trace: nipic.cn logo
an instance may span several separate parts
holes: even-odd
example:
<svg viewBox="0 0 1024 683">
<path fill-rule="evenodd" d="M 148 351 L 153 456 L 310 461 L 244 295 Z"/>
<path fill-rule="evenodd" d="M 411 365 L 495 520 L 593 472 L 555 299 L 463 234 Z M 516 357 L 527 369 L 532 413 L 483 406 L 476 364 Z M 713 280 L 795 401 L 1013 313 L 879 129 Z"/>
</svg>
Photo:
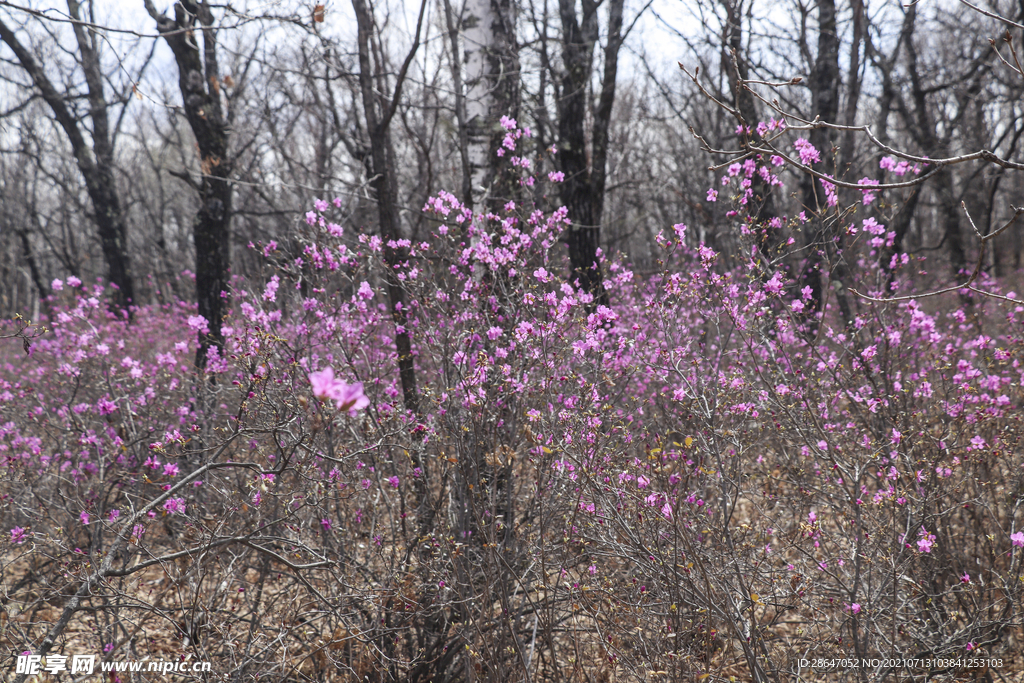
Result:
<svg viewBox="0 0 1024 683">
<path fill-rule="evenodd" d="M 67 672 L 74 674 L 92 674 L 96 668 L 97 655 L 74 655 L 70 656 L 50 654 L 43 656 L 25 653 L 16 657 L 15 674 L 35 675 L 45 672 L 52 674 Z M 99 670 L 103 672 L 152 672 L 161 674 L 176 673 L 198 673 L 211 671 L 211 662 L 195 661 L 171 661 L 167 660 L 135 661 L 103 661 L 99 663 Z"/>
<path fill-rule="evenodd" d="M 73 655 L 70 659 L 64 655 L 48 654 L 45 658 L 39 655 L 29 654 L 17 655 L 15 670 L 16 674 L 36 675 L 43 671 L 53 674 L 69 670 L 71 674 L 92 674 L 95 666 L 96 655 Z"/>
</svg>

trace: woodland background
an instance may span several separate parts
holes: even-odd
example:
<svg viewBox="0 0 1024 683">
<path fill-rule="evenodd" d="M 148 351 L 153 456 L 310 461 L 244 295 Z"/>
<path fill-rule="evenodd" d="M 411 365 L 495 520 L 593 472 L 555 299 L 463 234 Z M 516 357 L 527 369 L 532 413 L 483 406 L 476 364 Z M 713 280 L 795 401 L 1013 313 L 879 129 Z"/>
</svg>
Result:
<svg viewBox="0 0 1024 683">
<path fill-rule="evenodd" d="M 1015 160 L 1021 135 L 1021 79 L 1002 65 L 990 40 L 1018 30 L 961 3 L 705 2 L 674 3 L 512 2 L 482 4 L 492 27 L 468 19 L 484 12 L 474 5 L 398 3 L 373 6 L 367 25 L 367 67 L 390 118 L 376 143 L 367 124 L 353 6 L 339 2 L 318 11 L 313 5 L 193 6 L 181 22 L 203 46 L 194 82 L 180 82 L 174 60 L 173 11 L 157 25 L 140 3 L 72 3 L 66 7 L 3 5 L 2 215 L 0 312 L 37 312 L 55 277 L 110 278 L 136 303 L 195 297 L 194 284 L 180 277 L 182 270 L 197 271 L 196 248 L 236 274 L 253 275 L 256 267 L 245 248 L 249 242 L 288 244 L 295 225 L 315 197 L 344 197 L 348 224 L 369 234 L 378 231 L 373 182 L 386 164 L 395 195 L 394 230 L 414 240 L 427 229 L 420 207 L 439 188 L 483 197 L 490 160 L 482 149 L 501 139 L 496 118 L 505 114 L 532 128 L 540 165 L 566 173 L 561 199 L 606 254 L 620 254 L 641 273 L 654 269 L 653 237 L 668 225 L 685 222 L 694 245 L 703 240 L 733 259 L 736 245 L 723 207 L 704 200 L 717 178 L 690 127 L 719 149 L 735 145 L 736 119 L 702 95 L 674 64 L 700 69 L 702 82 L 719 100 L 739 108 L 752 123 L 776 115 L 766 103 L 735 89 L 736 78 L 802 82 L 773 92 L 784 112 L 845 125 L 869 125 L 880 141 L 920 156 L 949 157 L 984 149 Z M 960 201 L 984 227 L 1007 219 L 1021 176 L 997 165 L 971 164 L 950 169 L 890 199 L 899 242 L 909 253 L 939 256 L 955 271 L 966 266 L 974 248 Z M 833 145 L 838 178 L 877 177 L 882 152 L 859 133 L 820 130 L 810 140 L 821 149 Z M 1021 239 L 1014 226 L 986 256 L 985 271 L 1004 276 L 1020 267 Z M 994 4 L 987 10 L 1016 18 L 1019 8 Z M 374 144 L 389 149 L 380 162 L 373 160 Z M 786 208 L 814 207 L 802 196 Z M 487 196 L 500 203 L 503 194 L 494 187 Z"/>
<path fill-rule="evenodd" d="M 0 0 L 0 677 L 19 683 L 18 654 L 96 653 L 105 662 L 166 659 L 212 662 L 202 681 L 556 681 L 1019 680 L 1024 673 L 1024 339 L 1020 290 L 1024 2 L 884 1 L 447 0 L 244 4 L 68 1 L 61 5 Z M 157 681 L 157 674 L 125 672 L 108 680 Z"/>
</svg>

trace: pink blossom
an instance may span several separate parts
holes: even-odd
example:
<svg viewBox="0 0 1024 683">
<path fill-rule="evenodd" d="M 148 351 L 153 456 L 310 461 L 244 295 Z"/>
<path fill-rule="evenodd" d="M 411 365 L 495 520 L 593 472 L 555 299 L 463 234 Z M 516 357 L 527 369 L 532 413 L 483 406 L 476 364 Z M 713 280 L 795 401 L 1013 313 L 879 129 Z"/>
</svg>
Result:
<svg viewBox="0 0 1024 683">
<path fill-rule="evenodd" d="M 275 303 L 280 279 L 278 275 L 274 275 L 266 285 L 262 298 L 267 301 Z"/>
<path fill-rule="evenodd" d="M 803 138 L 799 138 L 794 143 L 794 147 L 799 152 L 801 163 L 805 165 L 809 165 L 813 163 L 818 163 L 821 161 L 820 152 L 807 140 Z"/>
<path fill-rule="evenodd" d="M 21 527 L 16 526 L 10 530 L 11 542 L 15 544 L 20 544 L 24 543 L 26 535 L 26 529 Z"/>
<path fill-rule="evenodd" d="M 321 371 L 310 373 L 308 378 L 312 386 L 313 395 L 317 398 L 323 400 L 334 398 L 333 392 L 336 382 L 333 369 L 330 366 Z"/>
<path fill-rule="evenodd" d="M 169 513 L 169 514 L 184 513 L 187 507 L 183 498 L 170 498 L 164 502 L 163 509 Z"/>
<path fill-rule="evenodd" d="M 353 384 L 347 384 L 343 382 L 339 382 L 335 384 L 336 395 L 335 393 L 336 406 L 339 411 L 348 411 L 350 415 L 355 415 L 356 411 L 367 407 L 370 402 L 363 392 L 363 386 L 361 382 L 357 382 Z"/>
<path fill-rule="evenodd" d="M 208 322 L 206 318 L 200 315 L 190 315 L 187 320 L 187 323 L 190 328 L 202 334 L 208 334 L 209 332 Z"/>
<path fill-rule="evenodd" d="M 926 553 L 930 553 L 933 546 L 936 540 L 936 536 L 930 533 L 922 526 L 919 533 L 919 538 L 917 542 L 917 545 L 919 552 Z"/>
</svg>

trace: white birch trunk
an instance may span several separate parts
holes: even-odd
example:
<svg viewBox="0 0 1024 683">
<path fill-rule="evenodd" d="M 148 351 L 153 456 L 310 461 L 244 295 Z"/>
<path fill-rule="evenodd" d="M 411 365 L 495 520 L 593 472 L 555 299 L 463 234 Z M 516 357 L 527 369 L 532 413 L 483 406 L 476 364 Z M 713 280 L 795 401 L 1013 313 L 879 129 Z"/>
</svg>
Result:
<svg viewBox="0 0 1024 683">
<path fill-rule="evenodd" d="M 465 0 L 463 15 L 463 61 L 465 72 L 465 105 L 468 149 L 467 154 L 470 170 L 472 204 L 475 210 L 483 210 L 489 191 L 491 161 L 489 157 L 493 152 L 490 148 L 492 129 L 504 112 L 496 112 L 495 89 L 491 73 L 492 57 L 495 40 L 494 28 L 496 17 L 490 0 Z"/>
</svg>

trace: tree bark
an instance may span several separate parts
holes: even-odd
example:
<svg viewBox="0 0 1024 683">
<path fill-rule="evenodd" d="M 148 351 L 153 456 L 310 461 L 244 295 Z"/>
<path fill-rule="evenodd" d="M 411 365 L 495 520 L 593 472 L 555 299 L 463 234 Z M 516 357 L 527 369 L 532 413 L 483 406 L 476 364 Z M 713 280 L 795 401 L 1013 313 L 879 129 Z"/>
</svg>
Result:
<svg viewBox="0 0 1024 683">
<path fill-rule="evenodd" d="M 502 143 L 505 132 L 498 124 L 502 115 L 518 119 L 519 99 L 519 64 L 515 30 L 515 4 L 510 0 L 467 0 L 462 19 L 463 27 L 465 82 L 465 120 L 471 191 L 469 206 L 494 211 L 516 196 L 516 187 L 507 182 L 502 183 L 500 170 L 500 160 L 495 153 Z"/>
<path fill-rule="evenodd" d="M 186 0 L 175 4 L 173 19 L 157 12 L 151 0 L 144 0 L 146 7 L 175 57 L 185 114 L 199 149 L 201 178 L 198 184 L 200 204 L 193 226 L 196 261 L 196 292 L 199 314 L 208 322 L 208 332 L 200 333 L 196 364 L 200 369 L 205 366 L 210 346 L 223 347 L 222 321 L 228 310 L 227 294 L 229 287 L 230 255 L 230 225 L 232 210 L 231 160 L 228 155 L 229 127 L 221 102 L 216 36 L 210 4 L 205 0 L 199 4 Z M 203 46 L 201 53 L 196 39 L 201 33 Z"/>
<path fill-rule="evenodd" d="M 812 103 L 811 119 L 819 116 L 822 121 L 833 122 L 838 121 L 840 76 L 839 57 L 839 40 L 836 23 L 836 8 L 834 0 L 818 0 L 818 48 L 813 71 L 809 79 Z M 804 206 L 814 213 L 805 236 L 806 257 L 801 276 L 802 285 L 810 287 L 811 295 L 808 308 L 811 313 L 822 309 L 823 303 L 824 270 L 828 270 L 838 245 L 834 243 L 839 233 L 826 227 L 830 224 L 827 207 L 818 210 L 819 198 L 822 194 L 817 179 L 806 173 L 802 178 Z M 833 149 L 835 142 L 835 132 L 828 128 L 817 128 L 810 131 L 809 140 L 820 153 L 826 171 L 835 172 Z"/>
<path fill-rule="evenodd" d="M 572 279 L 585 291 L 594 296 L 594 305 L 608 303 L 598 251 L 605 189 L 607 152 L 611 113 L 614 103 L 618 53 L 622 43 L 623 0 L 608 0 L 609 33 L 605 51 L 600 100 L 594 114 L 593 136 L 590 141 L 593 158 L 588 158 L 585 128 L 589 90 L 593 69 L 593 54 L 599 31 L 597 11 L 600 3 L 593 0 L 582 0 L 582 16 L 578 19 L 574 0 L 559 0 L 559 11 L 562 28 L 562 50 L 564 70 L 561 79 L 561 97 L 558 102 L 559 164 L 564 176 L 561 196 L 572 222 L 567 239 Z"/>
<path fill-rule="evenodd" d="M 726 15 L 723 27 L 721 63 L 733 98 L 733 108 L 740 116 L 739 124 L 744 130 L 737 133 L 738 144 L 742 148 L 746 146 L 751 136 L 758 137 L 756 127 L 759 120 L 758 108 L 752 92 L 744 84 L 749 78 L 749 70 L 743 44 L 742 16 L 743 12 L 741 0 L 720 0 Z M 770 226 L 770 222 L 777 214 L 771 187 L 759 175 L 755 175 L 752 186 L 754 205 L 750 211 L 763 231 L 763 237 L 759 240 L 758 247 L 764 258 L 769 261 L 778 256 L 778 248 L 781 242 L 781 234 Z M 767 268 L 763 276 L 767 277 Z"/>
<path fill-rule="evenodd" d="M 92 124 L 92 147 L 87 143 L 79 122 L 67 107 L 63 95 L 58 92 L 41 66 L 8 26 L 0 19 L 0 40 L 7 44 L 33 82 L 67 136 L 92 204 L 102 250 L 109 272 L 109 279 L 116 287 L 115 303 L 126 311 L 135 298 L 132 270 L 128 251 L 126 222 L 115 183 L 113 151 L 107 119 L 107 106 L 98 56 L 81 26 L 75 25 L 82 59 L 81 64 L 86 77 Z M 77 16 L 78 4 L 73 0 L 68 3 L 72 17 Z"/>
<path fill-rule="evenodd" d="M 389 125 L 395 112 L 408 67 L 419 44 L 420 27 L 422 23 L 425 3 L 421 4 L 415 42 L 398 75 L 391 101 L 385 99 L 375 91 L 375 81 L 382 81 L 383 65 L 377 64 L 376 70 L 371 63 L 370 41 L 374 26 L 371 11 L 364 0 L 352 0 L 358 27 L 358 44 L 359 82 L 371 153 L 367 159 L 371 177 L 370 185 L 375 190 L 386 269 L 385 281 L 396 331 L 395 340 L 404 404 L 407 410 L 418 413 L 419 407 L 416 375 L 411 346 L 411 337 L 407 329 L 407 314 L 405 293 L 394 272 L 394 266 L 405 260 L 404 250 L 393 245 L 401 236 L 397 200 L 397 183 L 393 148 L 390 141 Z"/>
</svg>

